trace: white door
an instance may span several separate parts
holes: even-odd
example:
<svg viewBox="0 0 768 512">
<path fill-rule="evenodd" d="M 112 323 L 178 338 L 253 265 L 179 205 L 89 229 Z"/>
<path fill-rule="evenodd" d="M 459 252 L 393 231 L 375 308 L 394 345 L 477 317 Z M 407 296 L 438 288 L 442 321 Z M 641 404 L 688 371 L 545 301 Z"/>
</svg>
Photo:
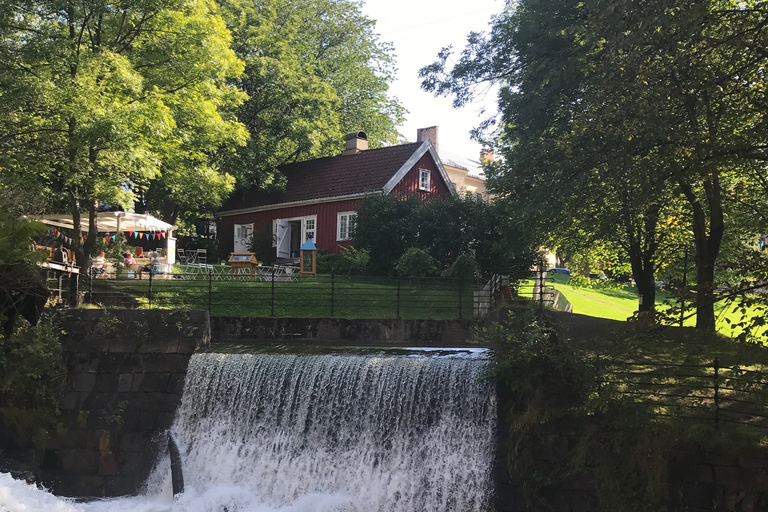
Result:
<svg viewBox="0 0 768 512">
<path fill-rule="evenodd" d="M 253 223 L 249 224 L 234 224 L 234 253 L 250 252 L 249 247 L 253 235 L 254 225 Z"/>
<path fill-rule="evenodd" d="M 290 258 L 290 253 L 291 231 L 289 221 L 281 219 L 276 219 L 276 232 L 277 250 L 276 254 L 278 258 Z"/>
</svg>

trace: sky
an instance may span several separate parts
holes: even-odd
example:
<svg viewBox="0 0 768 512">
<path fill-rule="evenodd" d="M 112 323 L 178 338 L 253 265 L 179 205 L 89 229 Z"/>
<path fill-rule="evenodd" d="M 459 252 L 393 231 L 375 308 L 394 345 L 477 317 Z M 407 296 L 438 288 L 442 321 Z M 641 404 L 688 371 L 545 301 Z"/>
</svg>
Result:
<svg viewBox="0 0 768 512">
<path fill-rule="evenodd" d="M 500 13 L 504 6 L 504 0 L 474 0 L 470 2 L 455 0 L 365 0 L 362 9 L 363 14 L 377 22 L 375 31 L 381 41 L 393 43 L 398 71 L 396 81 L 391 85 L 390 95 L 396 97 L 409 112 L 403 125 L 399 127 L 400 133 L 409 141 L 416 141 L 416 129 L 437 125 L 439 129 L 439 149 L 441 153 L 446 151 L 467 158 L 478 159 L 481 147 L 471 139 L 469 131 L 481 121 L 478 111 L 483 107 L 491 113 L 496 113 L 496 96 L 493 90 L 461 109 L 453 109 L 451 97 L 436 97 L 421 90 L 418 69 L 435 61 L 441 48 L 451 44 L 457 53 L 465 47 L 467 35 L 472 31 L 488 31 L 491 16 Z"/>
</svg>

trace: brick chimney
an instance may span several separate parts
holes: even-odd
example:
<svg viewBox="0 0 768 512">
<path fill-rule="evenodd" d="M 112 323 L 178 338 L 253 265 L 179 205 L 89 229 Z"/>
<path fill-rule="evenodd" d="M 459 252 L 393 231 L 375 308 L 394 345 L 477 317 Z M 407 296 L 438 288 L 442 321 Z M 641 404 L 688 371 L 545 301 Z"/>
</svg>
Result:
<svg viewBox="0 0 768 512">
<path fill-rule="evenodd" d="M 367 134 L 362 131 L 358 131 L 345 135 L 345 142 L 346 146 L 341 155 L 352 155 L 364 150 L 368 150 L 368 141 Z"/>
<path fill-rule="evenodd" d="M 438 139 L 438 126 L 433 126 L 431 127 L 421 128 L 417 129 L 417 142 L 422 142 L 430 139 L 435 147 L 435 151 L 439 154 Z"/>
<path fill-rule="evenodd" d="M 492 150 L 485 149 L 481 149 L 480 154 L 480 158 L 481 162 L 494 162 L 494 154 Z"/>
</svg>

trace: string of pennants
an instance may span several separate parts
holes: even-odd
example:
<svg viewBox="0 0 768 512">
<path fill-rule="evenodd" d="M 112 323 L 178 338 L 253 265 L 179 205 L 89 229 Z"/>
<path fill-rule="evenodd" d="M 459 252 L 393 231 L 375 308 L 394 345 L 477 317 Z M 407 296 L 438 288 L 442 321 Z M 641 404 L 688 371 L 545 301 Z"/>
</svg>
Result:
<svg viewBox="0 0 768 512">
<path fill-rule="evenodd" d="M 148 233 L 137 231 L 128 231 L 123 233 L 124 238 L 128 238 L 152 240 L 158 240 L 167 238 L 167 234 L 162 231 L 155 233 Z M 75 239 L 72 237 L 66 235 L 57 229 L 48 230 L 48 233 L 68 244 L 71 245 Z M 105 237 L 99 237 L 104 244 L 116 240 L 116 235 L 109 235 Z M 81 244 L 87 240 L 87 235 L 83 235 L 80 239 Z"/>
</svg>

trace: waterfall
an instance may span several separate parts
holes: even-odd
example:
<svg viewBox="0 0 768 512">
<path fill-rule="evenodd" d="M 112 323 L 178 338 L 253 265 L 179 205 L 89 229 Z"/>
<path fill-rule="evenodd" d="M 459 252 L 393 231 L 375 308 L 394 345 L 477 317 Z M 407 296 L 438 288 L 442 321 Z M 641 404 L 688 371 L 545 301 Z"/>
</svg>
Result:
<svg viewBox="0 0 768 512">
<path fill-rule="evenodd" d="M 485 358 L 481 352 L 464 350 L 451 355 L 441 352 L 409 351 L 319 355 L 202 353 L 191 357 L 181 403 L 171 431 L 180 451 L 185 491 L 173 498 L 169 455 L 162 453 L 142 495 L 84 502 L 61 499 L 0 472 L 0 512 L 25 512 L 33 509 L 69 512 L 455 512 L 492 511 L 492 469 L 495 449 L 496 399 L 493 386 L 481 379 Z"/>
<path fill-rule="evenodd" d="M 496 406 L 492 386 L 481 380 L 484 359 L 470 356 L 440 357 L 425 355 L 343 355 L 233 354 L 205 353 L 191 357 L 183 397 L 172 428 L 181 450 L 186 488 L 199 497 L 215 489 L 213 500 L 230 512 L 253 509 L 255 503 L 268 505 L 270 510 L 427 512 L 432 511 L 485 511 L 491 508 Z M 167 462 L 160 465 L 148 487 L 170 488 Z"/>
</svg>

